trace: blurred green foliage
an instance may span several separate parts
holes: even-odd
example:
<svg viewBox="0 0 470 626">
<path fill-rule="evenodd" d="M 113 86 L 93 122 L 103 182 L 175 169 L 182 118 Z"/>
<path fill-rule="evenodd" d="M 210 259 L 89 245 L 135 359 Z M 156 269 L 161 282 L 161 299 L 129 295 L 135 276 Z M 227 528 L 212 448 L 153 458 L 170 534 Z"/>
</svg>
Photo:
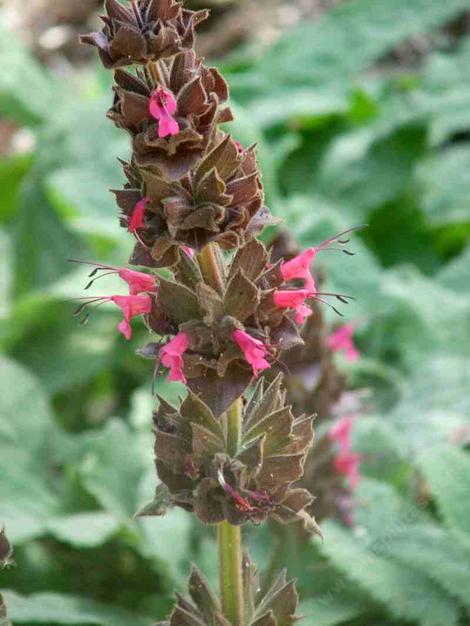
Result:
<svg viewBox="0 0 470 626">
<path fill-rule="evenodd" d="M 362 359 L 349 370 L 352 386 L 372 390 L 367 412 L 358 423 L 355 448 L 362 453 L 364 480 L 357 492 L 356 528 L 347 530 L 328 520 L 324 525 L 325 543 L 286 546 L 284 561 L 299 578 L 306 624 L 317 626 L 376 624 L 438 626 L 470 625 L 470 458 L 464 446 L 469 434 L 470 316 L 470 36 L 445 51 L 439 47 L 439 28 L 469 6 L 466 0 L 352 0 L 325 14 L 319 22 L 288 31 L 272 49 L 245 48 L 220 64 L 231 86 L 237 120 L 232 130 L 243 143 L 258 142 L 268 200 L 275 214 L 283 217 L 303 247 L 353 225 L 368 222 L 369 228 L 354 238 L 355 258 L 327 252 L 317 262 L 326 269 L 328 288 L 356 296 L 358 303 L 348 307 L 349 318 L 357 321 Z M 152 496 L 155 480 L 152 459 L 150 367 L 133 353 L 145 338 L 142 327 L 129 346 L 115 330 L 118 319 L 112 309 L 97 310 L 87 327 L 77 326 L 69 299 L 82 293 L 86 271 L 66 262 L 71 256 L 120 264 L 129 256 L 131 241 L 119 227 L 109 188 L 121 184 L 116 158 L 129 154 L 126 138 L 103 119 L 110 97 L 108 77 L 95 67 L 61 79 L 43 68 L 4 27 L 0 39 L 0 112 L 29 132 L 36 142 L 31 154 L 0 158 L 0 343 L 4 355 L 0 362 L 0 518 L 14 544 L 17 567 L 1 573 L 12 620 L 19 624 L 147 624 L 166 615 L 174 589 L 182 589 L 190 560 L 196 560 L 211 578 L 216 574 L 213 532 L 198 526 L 183 511 L 174 511 L 167 518 L 132 521 L 132 514 Z M 385 55 L 407 37 L 432 31 L 437 48 L 419 63 L 404 69 L 388 63 Z M 266 565 L 274 539 L 266 528 L 246 537 L 259 565 Z M 182 390 L 159 379 L 156 388 L 171 400 Z M 110 293 L 117 285 L 104 279 L 100 293 Z"/>
</svg>

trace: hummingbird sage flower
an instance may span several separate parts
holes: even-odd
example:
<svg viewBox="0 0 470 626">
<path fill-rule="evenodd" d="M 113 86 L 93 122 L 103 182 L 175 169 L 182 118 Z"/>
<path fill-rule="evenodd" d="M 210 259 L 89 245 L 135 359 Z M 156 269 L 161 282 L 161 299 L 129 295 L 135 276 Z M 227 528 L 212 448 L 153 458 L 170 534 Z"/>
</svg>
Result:
<svg viewBox="0 0 470 626">
<path fill-rule="evenodd" d="M 162 364 L 170 370 L 168 380 L 171 382 L 181 382 L 186 383 L 187 381 L 183 371 L 183 355 L 189 346 L 189 340 L 187 334 L 183 332 L 179 332 L 176 336 L 161 349 L 160 354 Z"/>
<path fill-rule="evenodd" d="M 250 364 L 253 370 L 253 374 L 257 379 L 259 372 L 270 367 L 269 362 L 264 358 L 268 352 L 266 347 L 261 341 L 254 338 L 244 331 L 236 329 L 233 334 L 233 338 L 243 352 L 245 360 Z"/>
<path fill-rule="evenodd" d="M 140 229 L 144 227 L 144 222 L 146 206 L 149 201 L 148 197 L 140 200 L 136 203 L 134 208 L 131 214 L 128 219 L 128 227 L 127 225 L 128 232 L 134 233 Z"/>
<path fill-rule="evenodd" d="M 178 123 L 173 116 L 175 114 L 177 107 L 177 103 L 173 94 L 169 90 L 159 87 L 150 94 L 149 110 L 150 114 L 159 122 L 158 127 L 158 138 L 164 138 L 170 135 L 175 135 L 179 133 L 179 127 Z"/>
<path fill-rule="evenodd" d="M 104 299 L 107 299 L 117 305 L 121 309 L 124 319 L 119 323 L 118 328 L 119 332 L 129 341 L 132 337 L 132 328 L 129 322 L 135 317 L 150 313 L 152 309 L 152 297 L 143 295 L 125 296 L 116 295 Z"/>
<path fill-rule="evenodd" d="M 336 329 L 328 338 L 328 347 L 335 352 L 343 352 L 346 360 L 353 362 L 359 360 L 360 354 L 353 342 L 353 337 L 355 328 L 353 324 L 349 323 L 350 324 L 345 324 Z"/>
</svg>

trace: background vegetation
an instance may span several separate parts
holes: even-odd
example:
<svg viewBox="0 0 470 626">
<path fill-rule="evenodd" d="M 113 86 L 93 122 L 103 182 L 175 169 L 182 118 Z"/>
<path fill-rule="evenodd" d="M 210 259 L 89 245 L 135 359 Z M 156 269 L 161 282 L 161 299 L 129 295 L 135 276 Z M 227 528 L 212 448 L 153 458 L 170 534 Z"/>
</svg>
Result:
<svg viewBox="0 0 470 626">
<path fill-rule="evenodd" d="M 326 542 L 290 549 L 283 560 L 298 577 L 308 626 L 386 624 L 445 626 L 470 625 L 470 433 L 468 384 L 470 377 L 470 37 L 465 32 L 467 0 L 351 0 L 324 13 L 320 19 L 286 30 L 272 47 L 247 42 L 219 63 L 231 86 L 237 120 L 233 130 L 244 144 L 258 141 L 269 204 L 287 222 L 302 247 L 312 245 L 328 235 L 362 222 L 371 226 L 354 239 L 355 258 L 325 252 L 321 259 L 329 288 L 357 296 L 358 304 L 347 311 L 357 323 L 362 360 L 348 368 L 351 387 L 370 389 L 366 412 L 357 423 L 355 449 L 363 455 L 361 484 L 356 493 L 356 526 L 348 529 L 330 520 L 322 525 Z M 95 64 L 83 64 L 71 74 L 42 65 L 3 22 L 0 39 L 0 107 L 5 141 L 0 160 L 0 347 L 0 518 L 15 546 L 16 566 L 1 573 L 0 583 L 14 624 L 147 625 L 166 614 L 175 588 L 182 590 L 190 561 L 195 559 L 211 578 L 216 574 L 214 536 L 179 510 L 165 518 L 131 521 L 136 510 L 151 498 L 155 482 L 149 421 L 152 408 L 150 365 L 133 354 L 145 336 L 142 328 L 129 346 L 115 330 L 118 319 L 112 309 L 101 308 L 86 327 L 78 327 L 67 299 L 81 294 L 86 272 L 66 262 L 70 256 L 116 263 L 129 254 L 130 241 L 117 226 L 115 208 L 108 189 L 121 183 L 115 157 L 128 155 L 127 141 L 103 117 L 110 100 L 109 78 Z M 268 564 L 272 532 L 265 527 L 250 548 L 258 564 Z M 179 391 L 159 378 L 156 388 L 171 400 Z M 102 281 L 102 293 L 115 289 Z"/>
</svg>

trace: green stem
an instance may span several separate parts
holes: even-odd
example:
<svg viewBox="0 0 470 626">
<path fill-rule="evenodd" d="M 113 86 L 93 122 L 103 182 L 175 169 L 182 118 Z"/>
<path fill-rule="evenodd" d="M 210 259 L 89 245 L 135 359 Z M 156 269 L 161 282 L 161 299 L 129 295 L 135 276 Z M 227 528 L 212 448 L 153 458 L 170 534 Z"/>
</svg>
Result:
<svg viewBox="0 0 470 626">
<path fill-rule="evenodd" d="M 201 272 L 205 282 L 218 292 L 219 294 L 223 294 L 224 288 L 223 276 L 221 274 L 221 269 L 217 257 L 217 244 L 213 243 L 209 243 L 203 248 L 198 255 L 198 260 Z"/>
<path fill-rule="evenodd" d="M 242 553 L 241 530 L 239 526 L 234 526 L 224 521 L 218 527 L 219 560 L 220 570 L 220 585 L 223 613 L 233 626 L 244 626 L 244 609 L 242 563 Z M 226 415 L 227 449 L 230 455 L 234 456 L 238 451 L 241 428 L 242 412 L 242 401 L 240 397 L 234 403 Z"/>
</svg>

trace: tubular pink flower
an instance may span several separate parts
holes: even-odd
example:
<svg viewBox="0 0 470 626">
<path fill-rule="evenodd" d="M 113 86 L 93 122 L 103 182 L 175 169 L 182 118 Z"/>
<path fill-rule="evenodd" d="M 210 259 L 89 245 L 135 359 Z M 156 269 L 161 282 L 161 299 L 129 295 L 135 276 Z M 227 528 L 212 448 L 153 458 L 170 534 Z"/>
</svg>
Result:
<svg viewBox="0 0 470 626">
<path fill-rule="evenodd" d="M 339 454 L 335 457 L 333 462 L 335 470 L 339 473 L 345 475 L 348 479 L 352 488 L 356 487 L 360 480 L 360 473 L 359 469 L 360 463 L 360 455 L 351 451 L 351 433 L 355 418 L 355 415 L 349 415 L 340 419 L 331 429 L 329 433 L 329 438 L 339 443 Z"/>
<path fill-rule="evenodd" d="M 152 92 L 149 103 L 149 111 L 152 117 L 158 120 L 158 135 L 161 139 L 170 135 L 175 135 L 179 133 L 179 125 L 173 116 L 176 111 L 177 105 L 176 100 L 172 92 L 162 87 L 159 87 Z"/>
<path fill-rule="evenodd" d="M 342 451 L 346 451 L 350 450 L 351 441 L 350 441 L 352 429 L 354 421 L 354 418 L 351 414 L 342 418 L 334 424 L 329 433 L 329 436 L 331 440 L 338 442 Z"/>
<path fill-rule="evenodd" d="M 350 323 L 340 327 L 328 337 L 327 344 L 330 349 L 336 352 L 339 351 L 343 351 L 347 360 L 352 362 L 358 360 L 360 356 L 360 354 L 353 342 L 354 325 Z"/>
<path fill-rule="evenodd" d="M 135 206 L 132 214 L 129 219 L 128 226 L 128 232 L 135 233 L 136 231 L 144 226 L 144 217 L 147 203 L 149 202 L 149 198 L 144 198 L 137 202 Z"/>
<path fill-rule="evenodd" d="M 309 291 L 305 289 L 300 289 L 296 290 L 278 290 L 274 292 L 273 297 L 274 302 L 277 307 L 282 308 L 293 308 L 295 309 L 304 303 L 305 299 L 311 295 Z"/>
<path fill-rule="evenodd" d="M 258 377 L 259 372 L 270 367 L 270 365 L 264 357 L 267 355 L 267 348 L 261 341 L 254 338 L 245 332 L 237 329 L 233 333 L 233 338 L 244 354 L 245 359 L 252 367 L 254 376 Z"/>
<path fill-rule="evenodd" d="M 306 289 L 301 289 L 297 290 L 276 290 L 273 295 L 273 300 L 276 306 L 280 308 L 291 308 L 296 311 L 295 320 L 297 324 L 303 324 L 306 318 L 312 314 L 311 308 L 304 304 L 305 299 L 312 295 L 310 291 Z"/>
<path fill-rule="evenodd" d="M 183 251 L 191 258 L 192 258 L 195 256 L 195 252 L 191 247 L 187 246 L 182 246 Z"/>
<path fill-rule="evenodd" d="M 131 319 L 137 316 L 150 313 L 152 309 L 152 298 L 147 295 L 141 296 L 137 295 L 121 296 L 117 295 L 106 298 L 116 304 L 122 311 L 124 318 L 122 322 L 117 326 L 120 333 L 128 340 L 130 340 L 132 336 L 132 329 L 130 323 Z"/>
<path fill-rule="evenodd" d="M 349 481 L 350 485 L 353 489 L 357 487 L 361 479 L 359 465 L 360 467 L 360 455 L 352 452 L 343 452 L 334 458 L 334 467 L 337 472 L 347 477 Z"/>
<path fill-rule="evenodd" d="M 182 356 L 189 346 L 189 339 L 187 334 L 183 332 L 179 332 L 176 336 L 163 347 L 160 352 L 161 360 L 162 364 L 170 370 L 168 378 L 168 381 L 173 382 L 187 382 L 186 376 L 184 375 L 183 368 L 184 362 Z"/>
<path fill-rule="evenodd" d="M 119 268 L 117 274 L 118 272 L 119 277 L 127 283 L 129 287 L 129 295 L 137 295 L 144 292 L 155 292 L 156 288 L 154 276 L 125 268 Z"/>
<path fill-rule="evenodd" d="M 314 279 L 311 274 L 310 270 L 310 266 L 316 254 L 316 249 L 312 247 L 307 249 L 295 257 L 288 261 L 281 264 L 281 272 L 285 282 L 294 279 L 304 279 L 304 288 L 313 296 L 316 292 L 316 288 Z"/>
</svg>

